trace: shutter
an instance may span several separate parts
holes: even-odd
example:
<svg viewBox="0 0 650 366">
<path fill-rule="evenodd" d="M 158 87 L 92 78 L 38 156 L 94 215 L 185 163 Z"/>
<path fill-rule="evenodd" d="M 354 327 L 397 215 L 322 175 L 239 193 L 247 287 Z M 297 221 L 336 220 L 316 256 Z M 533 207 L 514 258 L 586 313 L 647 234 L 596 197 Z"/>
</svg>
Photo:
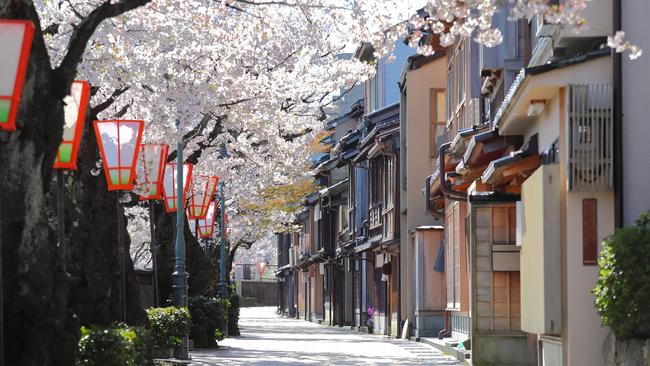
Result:
<svg viewBox="0 0 650 366">
<path fill-rule="evenodd" d="M 582 210 L 583 220 L 583 265 L 597 265 L 597 260 L 598 249 L 597 246 L 597 235 L 598 230 L 597 221 L 597 199 L 583 199 L 583 206 Z"/>
</svg>

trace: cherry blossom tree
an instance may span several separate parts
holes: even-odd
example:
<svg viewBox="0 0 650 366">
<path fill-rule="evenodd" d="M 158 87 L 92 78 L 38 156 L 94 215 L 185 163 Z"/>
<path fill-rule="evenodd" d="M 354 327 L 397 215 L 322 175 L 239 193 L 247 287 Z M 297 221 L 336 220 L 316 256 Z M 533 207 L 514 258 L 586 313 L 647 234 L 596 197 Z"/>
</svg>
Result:
<svg viewBox="0 0 650 366">
<path fill-rule="evenodd" d="M 230 219 L 230 241 L 246 248 L 283 222 L 291 221 L 290 199 L 275 207 L 263 199 L 266 193 L 301 184 L 310 178 L 308 144 L 320 131 L 336 100 L 348 89 L 372 75 L 372 66 L 336 57 L 345 46 L 371 41 L 378 55 L 390 57 L 393 45 L 413 28 L 438 34 L 445 45 L 460 37 L 470 37 L 489 46 L 501 42 L 500 32 L 492 26 L 491 18 L 504 2 L 495 0 L 430 0 L 426 6 L 428 18 L 396 12 L 399 0 L 60 0 L 13 0 L 0 2 L 0 18 L 32 19 L 37 28 L 18 120 L 18 132 L 1 138 L 0 159 L 3 210 L 13 215 L 2 220 L 2 243 L 12 243 L 11 247 L 3 246 L 7 322 L 5 332 L 15 335 L 6 346 L 8 364 L 20 365 L 70 364 L 78 333 L 78 317 L 105 322 L 115 319 L 99 311 L 88 316 L 111 296 L 111 267 L 106 263 L 107 280 L 97 279 L 92 267 L 116 251 L 115 232 L 114 214 L 97 213 L 114 208 L 99 177 L 94 175 L 98 156 L 88 128 L 81 156 L 84 161 L 74 183 L 66 188 L 72 193 L 65 217 L 84 222 L 68 235 L 68 244 L 73 250 L 69 258 L 63 258 L 56 242 L 56 219 L 52 217 L 51 166 L 63 132 L 63 101 L 74 78 L 89 80 L 93 86 L 90 118 L 138 118 L 147 121 L 144 141 L 173 143 L 184 140 L 188 160 L 197 163 L 197 173 L 218 174 L 224 182 Z M 577 28 L 584 26 L 580 16 L 588 0 L 567 0 L 561 8 L 549 6 L 544 0 L 516 0 L 511 16 L 515 19 L 540 15 L 553 22 Z M 134 244 L 147 243 L 142 209 L 131 208 L 128 216 Z M 618 34 L 611 37 L 610 46 L 638 57 L 641 51 Z M 423 55 L 432 51 L 418 44 L 418 33 L 410 39 Z M 63 267 L 66 263 L 78 272 L 72 281 Z M 89 297 L 96 302 L 78 306 Z M 89 248 L 96 240 L 103 245 Z M 93 291 L 102 295 L 87 296 Z M 71 296 L 70 286 L 77 288 Z"/>
</svg>

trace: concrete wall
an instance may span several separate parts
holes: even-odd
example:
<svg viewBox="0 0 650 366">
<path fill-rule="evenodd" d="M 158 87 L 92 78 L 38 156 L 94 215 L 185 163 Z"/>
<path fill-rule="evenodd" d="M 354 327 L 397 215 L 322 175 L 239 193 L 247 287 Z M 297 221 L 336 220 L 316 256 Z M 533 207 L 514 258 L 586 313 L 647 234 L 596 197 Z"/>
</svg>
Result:
<svg viewBox="0 0 650 366">
<path fill-rule="evenodd" d="M 650 134 L 650 123 L 647 118 L 650 114 L 650 104 L 648 100 L 650 85 L 650 58 L 647 54 L 632 62 L 625 53 L 622 58 L 623 62 L 622 70 L 623 128 L 623 189 L 624 221 L 625 225 L 630 225 L 638 218 L 641 212 L 650 209 L 650 196 L 647 192 L 647 186 L 650 181 L 650 146 L 647 141 Z M 622 27 L 626 34 L 626 38 L 646 51 L 650 49 L 650 37 L 648 37 L 648 25 L 647 18 L 650 13 L 650 2 L 646 0 L 621 0 L 622 6 Z"/>
<path fill-rule="evenodd" d="M 402 264 L 401 289 L 401 316 L 402 320 L 408 319 L 412 322 L 415 311 L 414 272 L 408 269 L 415 261 L 413 250 L 413 239 L 409 232 L 417 227 L 430 225 L 435 222 L 433 217 L 425 213 L 425 199 L 422 193 L 426 176 L 431 174 L 435 165 L 435 159 L 430 156 L 430 133 L 431 109 L 430 90 L 435 89 L 446 89 L 446 58 L 442 57 L 407 73 L 406 80 L 406 120 L 404 121 L 406 133 L 402 136 L 406 144 L 405 166 L 400 167 L 406 170 L 406 184 L 401 184 L 402 189 L 400 205 L 401 219 L 401 236 L 400 251 Z M 427 258 L 428 262 L 432 267 L 434 259 Z"/>
</svg>

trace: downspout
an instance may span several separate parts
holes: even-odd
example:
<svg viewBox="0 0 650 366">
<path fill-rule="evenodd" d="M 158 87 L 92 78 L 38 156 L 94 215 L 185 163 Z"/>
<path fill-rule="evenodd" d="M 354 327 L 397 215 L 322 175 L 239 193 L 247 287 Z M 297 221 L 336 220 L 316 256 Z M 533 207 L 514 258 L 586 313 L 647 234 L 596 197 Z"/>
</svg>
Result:
<svg viewBox="0 0 650 366">
<path fill-rule="evenodd" d="M 613 134 L 613 141 L 614 159 L 613 163 L 614 183 L 614 190 L 615 228 L 621 228 L 624 224 L 624 211 L 623 162 L 623 132 L 622 125 L 623 121 L 622 104 L 622 54 L 612 50 L 613 84 L 613 113 L 614 117 Z M 622 29 L 622 0 L 615 0 L 612 2 L 613 12 L 613 27 L 616 32 Z"/>
<path fill-rule="evenodd" d="M 451 200 L 456 201 L 467 201 L 467 194 L 462 192 L 455 191 L 448 188 L 446 184 L 445 173 L 444 169 L 445 165 L 444 159 L 447 152 L 451 145 L 451 141 L 440 146 L 439 153 L 439 166 L 440 172 L 439 176 L 440 182 L 440 189 L 444 196 Z"/>
</svg>

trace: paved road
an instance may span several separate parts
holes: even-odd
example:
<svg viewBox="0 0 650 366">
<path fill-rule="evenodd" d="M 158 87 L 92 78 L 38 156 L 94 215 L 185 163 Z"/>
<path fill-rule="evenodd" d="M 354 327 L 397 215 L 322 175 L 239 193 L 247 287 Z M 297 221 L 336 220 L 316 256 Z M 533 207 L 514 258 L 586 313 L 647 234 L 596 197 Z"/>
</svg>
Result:
<svg viewBox="0 0 650 366">
<path fill-rule="evenodd" d="M 275 308 L 241 308 L 240 325 L 242 336 L 230 338 L 220 342 L 220 348 L 213 350 L 199 350 L 192 352 L 192 365 L 254 365 L 258 366 L 283 365 L 440 365 L 459 365 L 452 359 L 427 345 L 416 342 L 389 339 L 334 327 L 323 326 L 306 321 L 282 318 L 275 314 Z"/>
</svg>

